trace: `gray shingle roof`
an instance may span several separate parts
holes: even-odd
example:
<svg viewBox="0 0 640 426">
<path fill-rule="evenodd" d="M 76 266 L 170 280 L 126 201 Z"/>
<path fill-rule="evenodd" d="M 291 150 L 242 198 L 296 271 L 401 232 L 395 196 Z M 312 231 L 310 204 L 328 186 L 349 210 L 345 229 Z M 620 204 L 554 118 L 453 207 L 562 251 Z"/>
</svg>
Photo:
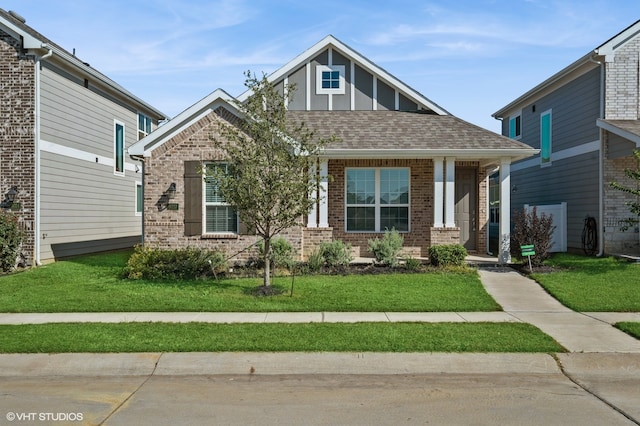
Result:
<svg viewBox="0 0 640 426">
<path fill-rule="evenodd" d="M 402 149 L 425 150 L 440 150 L 444 149 L 457 150 L 531 150 L 530 146 L 495 133 L 450 115 L 441 115 L 393 111 L 288 111 L 289 117 L 296 122 L 303 122 L 308 127 L 316 131 L 317 136 L 327 138 L 333 134 L 341 140 L 326 147 L 333 150 L 358 150 L 395 150 Z"/>
</svg>

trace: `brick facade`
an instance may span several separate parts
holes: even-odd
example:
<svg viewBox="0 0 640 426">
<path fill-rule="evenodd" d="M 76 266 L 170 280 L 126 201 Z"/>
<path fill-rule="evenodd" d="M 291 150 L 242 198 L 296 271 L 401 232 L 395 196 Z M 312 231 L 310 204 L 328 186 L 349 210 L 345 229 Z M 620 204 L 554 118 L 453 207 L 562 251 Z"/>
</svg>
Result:
<svg viewBox="0 0 640 426">
<path fill-rule="evenodd" d="M 637 200 L 631 195 L 611 188 L 608 183 L 614 181 L 630 187 L 638 184 L 624 174 L 626 168 L 635 170 L 639 168 L 636 158 L 632 155 L 623 158 L 613 159 L 607 159 L 609 141 L 605 139 L 607 149 L 603 166 L 604 174 L 604 240 L 604 250 L 608 253 L 640 254 L 640 238 L 637 226 L 624 231 L 620 231 L 620 220 L 631 216 L 626 202 Z M 612 120 L 638 120 L 640 116 L 640 60 L 639 56 L 640 48 L 640 37 L 636 37 L 616 50 L 614 62 L 606 62 L 606 97 L 605 118 Z"/>
<path fill-rule="evenodd" d="M 620 230 L 621 220 L 631 217 L 630 211 L 626 203 L 634 198 L 631 195 L 619 190 L 609 187 L 608 182 L 614 181 L 619 183 L 628 187 L 633 187 L 637 186 L 637 182 L 625 175 L 624 170 L 627 169 L 637 170 L 640 166 L 635 157 L 631 156 L 612 160 L 605 159 L 604 164 L 604 225 L 604 245 L 606 253 L 640 254 L 640 233 L 637 225 L 632 227 L 625 231 Z"/>
<path fill-rule="evenodd" d="M 352 245 L 355 255 L 361 257 L 368 257 L 372 255 L 367 252 L 368 240 L 381 235 L 377 233 L 357 233 L 345 231 L 345 167 L 410 167 L 410 232 L 404 234 L 405 253 L 417 257 L 426 257 L 430 242 L 430 227 L 433 223 L 433 164 L 431 160 L 406 160 L 329 160 L 329 174 L 333 177 L 329 183 L 328 196 L 329 226 L 333 228 L 333 238 L 341 240 Z"/>
<path fill-rule="evenodd" d="M 218 130 L 218 121 L 225 119 L 215 113 L 211 113 L 190 126 L 154 151 L 151 158 L 145 160 L 144 173 L 145 182 L 144 195 L 144 214 L 145 244 L 157 248 L 168 249 L 188 247 L 207 248 L 221 248 L 232 260 L 245 261 L 258 255 L 257 247 L 258 237 L 247 233 L 244 226 L 240 226 L 240 235 L 227 235 L 218 237 L 209 235 L 186 236 L 184 221 L 185 195 L 184 174 L 186 161 L 213 161 L 223 159 L 222 153 L 214 148 L 211 137 Z M 286 230 L 282 235 L 291 243 L 297 254 L 302 255 L 302 243 L 303 239 L 302 228 Z M 170 202 L 178 205 L 178 210 L 170 210 L 166 208 L 167 201 L 164 194 L 172 183 L 176 183 L 176 195 Z"/>
<path fill-rule="evenodd" d="M 220 237 L 205 235 L 186 236 L 184 222 L 185 191 L 184 177 L 186 161 L 213 161 L 222 159 L 222 154 L 213 147 L 211 137 L 217 130 L 218 122 L 224 118 L 212 112 L 155 149 L 145 163 L 144 173 L 145 181 L 145 208 L 144 215 L 145 243 L 150 246 L 164 249 L 185 247 L 220 248 L 235 260 L 244 261 L 257 255 L 255 248 L 244 250 L 258 241 L 258 236 L 245 234 L 242 225 L 240 235 L 229 235 Z M 282 234 L 293 246 L 299 258 L 304 259 L 323 242 L 338 239 L 353 246 L 353 255 L 360 257 L 371 257 L 367 250 L 368 240 L 380 236 L 382 233 L 354 233 L 345 231 L 345 167 L 406 167 L 410 169 L 410 232 L 404 234 L 404 254 L 416 257 L 427 257 L 430 244 L 460 243 L 460 228 L 433 228 L 434 179 L 432 159 L 342 160 L 333 159 L 328 162 L 328 171 L 331 176 L 328 188 L 328 216 L 329 228 L 293 228 Z M 477 162 L 457 162 L 455 167 L 473 167 L 477 170 L 479 211 L 478 216 L 479 223 L 486 223 L 488 214 L 486 207 L 488 178 L 485 171 L 480 169 Z M 476 250 L 483 253 L 486 249 L 486 225 L 477 229 Z M 176 183 L 176 195 L 170 202 L 178 205 L 178 210 L 166 210 L 166 191 L 172 183 Z"/>
<path fill-rule="evenodd" d="M 15 202 L 21 207 L 14 211 L 25 234 L 22 251 L 27 264 L 33 264 L 35 249 L 35 124 L 35 65 L 34 58 L 23 54 L 19 42 L 0 30 L 0 124 L 0 136 L 2 141 L 0 145 L 0 201 L 4 199 L 6 193 L 13 185 L 19 189 Z"/>
<path fill-rule="evenodd" d="M 606 99 L 605 116 L 608 119 L 631 120 L 636 120 L 640 117 L 639 112 L 639 67 L 640 37 L 636 37 L 615 51 L 615 60 L 612 62 L 606 62 Z"/>
</svg>

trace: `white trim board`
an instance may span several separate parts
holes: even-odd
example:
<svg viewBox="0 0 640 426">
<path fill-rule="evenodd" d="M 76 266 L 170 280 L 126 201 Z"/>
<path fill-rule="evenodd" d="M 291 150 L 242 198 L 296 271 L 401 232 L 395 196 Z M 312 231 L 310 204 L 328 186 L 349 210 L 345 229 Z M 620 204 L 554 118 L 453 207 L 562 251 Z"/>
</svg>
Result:
<svg viewBox="0 0 640 426">
<path fill-rule="evenodd" d="M 114 158 L 108 157 L 69 147 L 40 139 L 40 150 L 42 151 L 75 159 L 105 166 L 113 169 L 115 162 Z M 125 161 L 125 171 L 136 172 L 136 164 Z"/>
<path fill-rule="evenodd" d="M 596 152 L 600 150 L 600 140 L 594 141 L 563 150 L 551 153 L 551 158 L 552 162 L 568 159 L 592 152 Z M 514 172 L 534 167 L 541 167 L 540 157 L 538 156 L 511 165 L 511 172 Z"/>
</svg>

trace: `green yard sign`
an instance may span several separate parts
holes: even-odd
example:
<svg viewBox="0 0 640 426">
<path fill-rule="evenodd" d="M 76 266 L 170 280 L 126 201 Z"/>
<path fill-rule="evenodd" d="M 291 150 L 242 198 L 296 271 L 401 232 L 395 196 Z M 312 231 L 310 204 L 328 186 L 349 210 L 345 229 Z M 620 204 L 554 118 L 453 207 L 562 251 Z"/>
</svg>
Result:
<svg viewBox="0 0 640 426">
<path fill-rule="evenodd" d="M 521 254 L 523 257 L 526 256 L 532 256 L 536 254 L 534 249 L 534 245 L 522 245 L 521 248 Z"/>
<path fill-rule="evenodd" d="M 534 249 L 534 245 L 522 245 L 521 248 L 521 256 L 523 257 L 527 256 L 530 270 L 531 273 L 532 269 L 531 260 L 531 256 L 533 256 L 536 254 Z"/>
</svg>

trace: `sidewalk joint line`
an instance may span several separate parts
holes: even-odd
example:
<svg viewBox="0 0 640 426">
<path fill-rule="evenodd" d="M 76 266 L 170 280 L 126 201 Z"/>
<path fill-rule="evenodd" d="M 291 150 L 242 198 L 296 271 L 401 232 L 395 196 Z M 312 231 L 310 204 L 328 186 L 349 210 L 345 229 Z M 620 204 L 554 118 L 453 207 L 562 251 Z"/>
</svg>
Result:
<svg viewBox="0 0 640 426">
<path fill-rule="evenodd" d="M 154 376 L 161 358 L 163 357 L 164 353 L 163 351 L 158 357 L 155 363 L 152 371 L 138 387 L 126 398 L 105 417 L 104 420 L 97 424 L 101 425 L 100 426 L 104 424 L 126 404 L 145 384 Z"/>
<path fill-rule="evenodd" d="M 636 425 L 640 426 L 640 422 L 620 408 L 605 399 L 589 389 L 586 385 L 581 384 L 578 380 L 573 378 L 565 369 L 562 363 L 557 354 L 552 354 L 552 356 L 556 362 L 559 369 L 564 376 L 577 386 L 609 407 L 623 416 L 632 422 Z"/>
</svg>

